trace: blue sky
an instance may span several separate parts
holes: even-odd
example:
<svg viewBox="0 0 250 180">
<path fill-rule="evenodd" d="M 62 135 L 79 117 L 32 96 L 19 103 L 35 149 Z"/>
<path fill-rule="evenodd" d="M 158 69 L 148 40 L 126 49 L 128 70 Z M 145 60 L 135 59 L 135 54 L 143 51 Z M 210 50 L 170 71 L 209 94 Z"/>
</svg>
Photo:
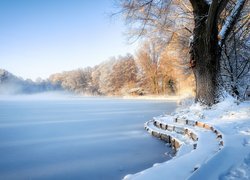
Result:
<svg viewBox="0 0 250 180">
<path fill-rule="evenodd" d="M 0 67 L 22 77 L 35 79 L 38 77 L 46 78 L 52 73 L 89 66 L 93 66 L 113 56 L 126 54 L 127 52 L 134 53 L 135 45 L 128 44 L 124 33 L 126 29 L 122 20 L 117 17 L 113 19 L 109 18 L 109 13 L 116 10 L 112 0 L 0 0 Z"/>
</svg>

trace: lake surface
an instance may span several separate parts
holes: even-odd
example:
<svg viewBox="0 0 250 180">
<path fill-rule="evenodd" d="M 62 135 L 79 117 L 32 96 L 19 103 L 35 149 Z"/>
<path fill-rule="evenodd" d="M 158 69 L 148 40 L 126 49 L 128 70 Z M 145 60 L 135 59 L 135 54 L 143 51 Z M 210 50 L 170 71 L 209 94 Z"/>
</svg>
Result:
<svg viewBox="0 0 250 180">
<path fill-rule="evenodd" d="M 127 174 L 132 174 L 150 167 L 155 163 L 166 161 L 170 157 L 164 153 L 171 151 L 169 147 L 159 140 L 150 136 L 143 128 L 144 122 L 154 117 L 168 112 L 172 112 L 176 107 L 175 102 L 144 100 L 133 100 L 98 98 L 79 98 L 44 100 L 43 98 L 39 99 L 20 98 L 17 100 L 13 99 L 0 99 L 0 179 L 79 179 L 104 180 L 120 179 Z"/>
</svg>

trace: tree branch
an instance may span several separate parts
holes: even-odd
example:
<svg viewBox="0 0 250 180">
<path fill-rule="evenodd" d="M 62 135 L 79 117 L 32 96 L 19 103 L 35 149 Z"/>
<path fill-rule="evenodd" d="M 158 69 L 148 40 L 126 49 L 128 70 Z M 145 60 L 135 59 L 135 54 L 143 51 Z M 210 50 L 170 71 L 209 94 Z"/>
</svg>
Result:
<svg viewBox="0 0 250 180">
<path fill-rule="evenodd" d="M 208 13 L 207 26 L 207 39 L 209 40 L 210 37 L 212 33 L 214 26 L 215 25 L 216 27 L 217 23 L 216 23 L 218 8 L 218 0 L 213 0 L 211 5 L 210 5 Z"/>
<path fill-rule="evenodd" d="M 222 27 L 221 31 L 219 33 L 219 40 L 220 38 L 219 45 L 222 47 L 223 46 L 226 39 L 230 32 L 234 26 L 238 17 L 239 17 L 240 13 L 243 8 L 246 1 L 247 0 L 238 0 L 234 8 L 231 12 L 229 16 L 226 19 L 225 23 Z"/>
<path fill-rule="evenodd" d="M 209 5 L 206 0 L 190 0 L 191 5 L 192 5 L 194 13 L 195 12 L 199 12 L 204 10 L 205 9 L 209 8 Z"/>
<path fill-rule="evenodd" d="M 229 0 L 223 0 L 219 1 L 217 0 L 213 0 L 209 8 L 208 14 L 207 25 L 207 29 L 208 35 L 209 37 L 212 32 L 212 28 L 213 30 L 214 26 L 217 26 L 217 22 L 216 22 L 218 19 L 222 11 L 223 11 L 227 4 Z"/>
</svg>

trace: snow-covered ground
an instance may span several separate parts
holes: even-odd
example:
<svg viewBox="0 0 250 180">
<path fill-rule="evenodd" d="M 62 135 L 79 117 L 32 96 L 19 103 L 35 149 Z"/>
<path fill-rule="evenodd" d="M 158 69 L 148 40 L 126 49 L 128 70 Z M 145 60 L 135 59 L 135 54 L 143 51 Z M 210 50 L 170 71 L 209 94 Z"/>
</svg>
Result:
<svg viewBox="0 0 250 180">
<path fill-rule="evenodd" d="M 148 179 L 152 180 L 163 179 L 220 179 L 224 180 L 241 179 L 250 179 L 250 102 L 243 102 L 239 104 L 232 97 L 228 96 L 225 100 L 217 104 L 210 108 L 204 107 L 198 104 L 188 105 L 184 103 L 173 114 L 157 117 L 152 121 L 145 123 L 146 128 L 151 134 L 153 130 L 154 132 L 161 134 L 169 135 L 177 139 L 182 143 L 175 157 L 169 161 L 157 165 L 136 174 L 124 176 L 124 179 Z M 174 126 L 178 129 L 186 129 L 198 136 L 198 140 L 193 140 L 185 134 L 180 135 L 180 132 L 172 130 L 171 131 L 165 130 L 164 131 L 165 125 Z M 190 120 L 190 122 L 203 122 L 211 126 L 213 128 L 204 128 L 197 126 L 188 125 L 186 120 Z M 194 144 L 198 144 L 196 148 L 191 148 Z M 176 119 L 180 119 L 180 122 L 176 122 Z M 185 123 L 180 123 L 182 120 Z"/>
</svg>

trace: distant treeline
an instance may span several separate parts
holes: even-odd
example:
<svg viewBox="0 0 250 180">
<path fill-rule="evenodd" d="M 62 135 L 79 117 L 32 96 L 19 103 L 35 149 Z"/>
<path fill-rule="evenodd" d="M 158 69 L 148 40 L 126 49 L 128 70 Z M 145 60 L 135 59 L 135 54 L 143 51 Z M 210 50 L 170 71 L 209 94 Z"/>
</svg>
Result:
<svg viewBox="0 0 250 180">
<path fill-rule="evenodd" d="M 180 47 L 178 44 L 178 49 L 176 49 L 176 43 L 173 43 L 164 49 L 159 50 L 158 46 L 152 42 L 145 42 L 138 50 L 135 56 L 128 54 L 124 56 L 114 57 L 111 58 L 94 67 L 90 67 L 54 74 L 49 77 L 49 81 L 56 86 L 60 86 L 64 89 L 81 94 L 102 95 L 143 95 L 150 94 L 173 95 L 180 92 L 182 89 L 189 90 L 192 94 L 193 83 L 193 79 L 191 71 L 188 67 L 188 58 L 180 57 L 172 53 L 173 51 L 177 52 L 178 50 L 183 52 L 183 54 L 188 53 L 186 46 Z M 173 38 L 173 42 L 179 41 Z"/>
<path fill-rule="evenodd" d="M 158 44 L 150 41 L 145 41 L 134 56 L 130 54 L 123 56 L 113 57 L 93 67 L 79 68 L 79 69 L 53 74 L 46 80 L 39 78 L 35 81 L 29 80 L 25 80 L 14 75 L 5 70 L 0 70 L 0 94 L 7 93 L 11 94 L 16 93 L 32 93 L 55 90 L 64 90 L 79 94 L 92 95 L 149 95 L 173 95 L 178 93 L 188 92 L 189 94 L 193 92 L 194 82 L 191 70 L 188 65 L 189 60 L 187 55 L 188 51 L 187 44 L 189 43 L 173 36 L 171 42 L 165 48 L 155 45 Z"/>
<path fill-rule="evenodd" d="M 48 80 L 43 80 L 39 78 L 38 78 L 36 82 L 33 81 L 29 79 L 27 80 L 25 80 L 20 77 L 18 77 L 3 69 L 0 69 L 0 94 L 28 94 L 41 92 L 48 91 L 61 90 L 61 87 L 57 85 L 53 84 Z"/>
<path fill-rule="evenodd" d="M 138 87 L 139 80 L 138 77 L 138 68 L 132 55 L 128 55 L 124 56 L 120 56 L 119 58 L 113 58 L 98 65 L 92 68 L 90 67 L 54 74 L 49 77 L 49 81 L 54 84 L 60 86 L 64 89 L 74 92 L 82 94 L 101 95 L 119 95 L 127 93 L 134 88 Z"/>
</svg>

